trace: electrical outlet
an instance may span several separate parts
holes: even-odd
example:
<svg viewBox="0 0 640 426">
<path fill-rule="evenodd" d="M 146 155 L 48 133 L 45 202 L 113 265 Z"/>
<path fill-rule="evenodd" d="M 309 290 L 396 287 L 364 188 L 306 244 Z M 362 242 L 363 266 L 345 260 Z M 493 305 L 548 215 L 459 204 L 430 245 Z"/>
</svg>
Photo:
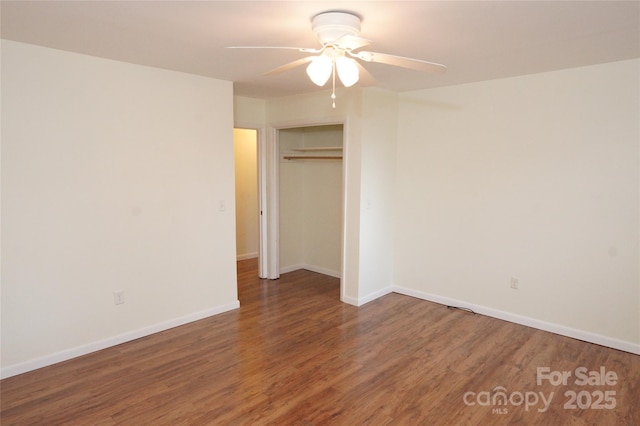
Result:
<svg viewBox="0 0 640 426">
<path fill-rule="evenodd" d="M 113 293 L 114 297 L 114 304 L 117 305 L 124 304 L 125 302 L 124 295 L 124 291 L 122 290 L 118 291 L 116 291 Z"/>
<path fill-rule="evenodd" d="M 513 278 L 513 276 L 510 281 L 510 287 L 515 290 L 519 289 L 519 281 L 517 278 Z"/>
<path fill-rule="evenodd" d="M 226 201 L 224 200 L 219 200 L 218 205 L 218 209 L 221 213 L 222 212 L 226 211 Z"/>
</svg>

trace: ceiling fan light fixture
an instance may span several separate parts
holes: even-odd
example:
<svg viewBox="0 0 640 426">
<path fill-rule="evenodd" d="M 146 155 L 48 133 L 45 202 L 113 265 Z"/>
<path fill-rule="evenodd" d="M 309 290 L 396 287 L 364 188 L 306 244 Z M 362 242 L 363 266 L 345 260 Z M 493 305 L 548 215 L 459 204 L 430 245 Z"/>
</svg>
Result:
<svg viewBox="0 0 640 426">
<path fill-rule="evenodd" d="M 321 13 L 313 17 L 312 22 L 312 30 L 322 44 L 332 43 L 347 35 L 357 36 L 361 29 L 361 22 L 360 17 L 352 13 L 346 12 L 334 12 Z"/>
<path fill-rule="evenodd" d="M 336 65 L 338 76 L 340 80 L 345 87 L 350 87 L 357 83 L 359 79 L 359 71 L 358 67 L 356 63 L 352 58 L 348 58 L 344 56 L 341 56 L 336 59 Z"/>
<path fill-rule="evenodd" d="M 327 56 L 323 54 L 312 59 L 306 70 L 307 74 L 313 83 L 319 86 L 324 86 L 328 80 L 332 73 L 333 63 L 332 59 Z"/>
</svg>

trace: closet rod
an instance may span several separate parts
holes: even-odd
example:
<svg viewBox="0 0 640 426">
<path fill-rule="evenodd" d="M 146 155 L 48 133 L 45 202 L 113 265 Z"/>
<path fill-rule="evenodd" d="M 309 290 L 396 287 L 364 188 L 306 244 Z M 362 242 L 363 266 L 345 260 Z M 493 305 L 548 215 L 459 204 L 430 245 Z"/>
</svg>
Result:
<svg viewBox="0 0 640 426">
<path fill-rule="evenodd" d="M 284 156 L 283 158 L 287 160 L 306 159 L 315 159 L 324 160 L 341 159 L 344 157 L 340 156 L 310 156 L 296 155 L 294 156 Z"/>
</svg>

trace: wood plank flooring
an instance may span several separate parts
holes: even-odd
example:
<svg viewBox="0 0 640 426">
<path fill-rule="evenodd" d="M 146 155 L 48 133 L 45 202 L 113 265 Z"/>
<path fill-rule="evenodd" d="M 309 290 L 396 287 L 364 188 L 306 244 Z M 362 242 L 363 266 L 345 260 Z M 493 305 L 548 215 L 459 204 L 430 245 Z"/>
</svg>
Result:
<svg viewBox="0 0 640 426">
<path fill-rule="evenodd" d="M 256 260 L 238 262 L 240 309 L 232 311 L 75 359 L 1 381 L 1 425 L 21 425 L 504 425 L 640 425 L 640 356 L 618 351 L 401 295 L 390 294 L 358 308 L 339 302 L 339 280 L 303 270 L 285 274 L 277 281 L 258 280 Z M 618 375 L 615 385 L 576 384 L 575 369 L 580 367 L 599 372 L 602 367 Z M 549 367 L 550 372 L 571 371 L 567 384 L 537 383 L 537 367 Z M 506 395 L 506 401 L 499 398 L 500 390 Z"/>
</svg>

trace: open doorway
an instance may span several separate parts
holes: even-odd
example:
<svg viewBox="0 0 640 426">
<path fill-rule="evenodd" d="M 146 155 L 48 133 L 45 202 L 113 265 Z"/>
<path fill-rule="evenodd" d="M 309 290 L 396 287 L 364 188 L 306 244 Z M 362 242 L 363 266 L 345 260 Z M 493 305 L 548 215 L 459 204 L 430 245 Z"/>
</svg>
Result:
<svg viewBox="0 0 640 426">
<path fill-rule="evenodd" d="M 236 223 L 236 259 L 241 260 L 259 258 L 260 248 L 260 210 L 258 169 L 258 131 L 254 129 L 245 129 L 235 128 L 234 134 L 235 175 Z"/>
</svg>

